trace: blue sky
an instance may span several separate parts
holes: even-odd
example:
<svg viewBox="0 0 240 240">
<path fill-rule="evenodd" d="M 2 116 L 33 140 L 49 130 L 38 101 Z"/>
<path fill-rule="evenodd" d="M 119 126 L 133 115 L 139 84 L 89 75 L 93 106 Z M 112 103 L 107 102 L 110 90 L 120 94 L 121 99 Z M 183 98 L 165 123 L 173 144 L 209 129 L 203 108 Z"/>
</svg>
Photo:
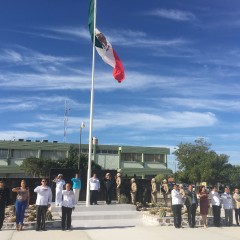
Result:
<svg viewBox="0 0 240 240">
<path fill-rule="evenodd" d="M 240 152 L 239 144 L 240 136 L 239 114 L 240 110 L 240 44 L 240 4 L 239 0 L 232 0 L 228 2 L 224 0 L 140 0 L 125 1 L 97 0 L 97 28 L 103 32 L 118 54 L 125 68 L 126 79 L 120 84 L 112 78 L 112 68 L 103 62 L 97 54 L 95 64 L 95 89 L 93 135 L 98 138 L 100 144 L 108 144 L 168 147 L 172 150 L 181 142 L 192 142 L 200 136 L 212 144 L 212 150 L 229 155 L 231 164 L 238 164 Z M 44 0 L 38 1 L 26 0 L 16 1 L 1 1 L 0 18 L 0 93 L 0 139 L 35 139 L 63 142 L 64 103 L 68 101 L 70 108 L 67 127 L 67 143 L 79 143 L 79 126 L 83 120 L 86 125 L 82 135 L 82 143 L 88 143 L 92 52 L 92 47 L 88 29 L 88 0 Z M 170 167 L 174 168 L 173 156 L 169 156 Z"/>
</svg>

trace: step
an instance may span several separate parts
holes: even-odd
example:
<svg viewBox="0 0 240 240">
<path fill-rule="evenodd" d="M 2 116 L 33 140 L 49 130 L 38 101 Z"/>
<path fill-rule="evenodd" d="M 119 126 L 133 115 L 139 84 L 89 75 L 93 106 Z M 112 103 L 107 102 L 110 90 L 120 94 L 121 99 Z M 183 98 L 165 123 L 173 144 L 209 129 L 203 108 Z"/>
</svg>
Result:
<svg viewBox="0 0 240 240">
<path fill-rule="evenodd" d="M 73 227 L 113 227 L 122 227 L 142 225 L 143 223 L 142 218 L 142 214 L 136 210 L 136 206 L 129 204 L 118 204 L 114 203 L 110 205 L 108 205 L 103 202 L 98 202 L 98 205 L 92 205 L 86 206 L 84 202 L 79 202 L 75 209 L 72 213 L 72 223 Z M 61 207 L 57 207 L 53 206 L 51 211 L 54 215 L 58 214 L 61 219 Z"/>
</svg>

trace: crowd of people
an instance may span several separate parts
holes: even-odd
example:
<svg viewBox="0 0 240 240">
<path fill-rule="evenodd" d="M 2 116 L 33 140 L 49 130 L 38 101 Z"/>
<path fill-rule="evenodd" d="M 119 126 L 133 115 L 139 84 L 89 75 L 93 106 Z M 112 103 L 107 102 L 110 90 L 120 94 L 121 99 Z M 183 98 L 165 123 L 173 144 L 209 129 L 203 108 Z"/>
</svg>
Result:
<svg viewBox="0 0 240 240">
<path fill-rule="evenodd" d="M 174 226 L 181 229 L 182 223 L 182 210 L 185 205 L 188 215 L 188 221 L 189 227 L 194 228 L 196 224 L 196 212 L 199 205 L 204 227 L 208 227 L 207 217 L 210 205 L 212 206 L 213 218 L 213 222 L 214 226 L 219 227 L 221 223 L 221 208 L 223 207 L 225 215 L 225 222 L 226 226 L 233 226 L 233 208 L 235 213 L 236 225 L 239 225 L 240 217 L 240 198 L 239 189 L 235 187 L 233 195 L 231 194 L 229 188 L 225 187 L 224 192 L 220 194 L 215 185 L 209 193 L 205 186 L 201 186 L 197 192 L 191 183 L 186 190 L 182 185 L 173 184 L 172 189 L 170 189 L 167 180 L 163 180 L 160 189 L 166 206 L 169 192 L 171 199 L 171 203 L 174 219 Z M 62 214 L 61 229 L 69 231 L 71 227 L 72 212 L 77 204 L 81 190 L 81 180 L 78 173 L 71 180 L 72 184 L 64 180 L 62 174 L 58 174 L 52 181 L 56 184 L 55 195 L 55 207 L 61 207 Z M 90 198 L 90 205 L 97 205 L 99 189 L 104 190 L 106 204 L 111 204 L 114 190 L 116 191 L 116 204 L 121 203 L 121 194 L 122 184 L 121 173 L 117 173 L 114 179 L 110 173 L 106 173 L 101 184 L 95 172 L 89 180 Z M 45 223 L 47 210 L 51 207 L 52 199 L 52 190 L 47 184 L 47 180 L 43 178 L 40 185 L 36 187 L 33 192 L 37 194 L 36 201 L 36 231 L 46 231 Z M 15 203 L 16 217 L 16 230 L 20 232 L 23 228 L 25 211 L 29 204 L 30 198 L 30 192 L 25 180 L 21 180 L 19 187 L 15 187 L 11 190 L 17 194 Z M 9 202 L 9 190 L 4 186 L 4 182 L 0 180 L 0 231 L 5 217 L 5 207 Z M 135 205 L 137 196 L 138 188 L 135 178 L 131 178 L 129 184 L 130 185 L 129 192 L 131 203 Z M 151 201 L 153 204 L 157 203 L 157 184 L 154 177 L 151 181 Z"/>
<path fill-rule="evenodd" d="M 79 199 L 81 188 L 81 180 L 78 173 L 71 180 L 72 184 L 64 181 L 63 174 L 58 174 L 52 181 L 56 184 L 55 193 L 55 207 L 61 207 L 62 213 L 62 217 L 61 224 L 62 230 L 66 230 L 69 231 L 71 227 L 72 213 Z M 36 193 L 36 231 L 46 231 L 46 226 L 45 226 L 47 210 L 51 207 L 52 201 L 52 189 L 47 184 L 47 179 L 43 178 L 40 185 L 34 188 L 34 193 Z M 11 191 L 16 193 L 15 207 L 16 215 L 16 230 L 19 231 L 23 230 L 25 210 L 29 206 L 30 196 L 30 192 L 25 180 L 21 180 L 19 187 L 14 187 Z M 121 187 L 121 174 L 119 173 L 115 176 L 115 180 L 113 180 L 111 174 L 107 173 L 104 178 L 102 189 L 104 190 L 105 196 L 106 204 L 111 204 L 112 200 L 112 192 L 116 186 L 116 191 L 117 203 L 120 203 Z M 0 230 L 2 229 L 4 218 L 5 220 L 5 208 L 9 203 L 9 189 L 5 187 L 4 181 L 0 181 Z M 98 193 L 100 190 L 100 182 L 95 172 L 89 180 L 90 196 L 90 205 L 97 204 L 98 197 Z M 136 204 L 136 194 L 137 188 L 134 178 L 131 181 L 132 188 L 131 192 L 132 198 L 132 202 Z"/>
<path fill-rule="evenodd" d="M 208 227 L 207 218 L 209 207 L 212 206 L 213 218 L 213 222 L 214 226 L 219 227 L 221 226 L 221 208 L 223 207 L 224 211 L 225 223 L 226 226 L 233 226 L 233 209 L 235 213 L 235 217 L 236 225 L 239 226 L 240 216 L 240 198 L 239 189 L 235 187 L 233 195 L 230 193 L 230 189 L 227 187 L 225 187 L 224 191 L 221 195 L 218 191 L 216 186 L 213 186 L 210 192 L 207 191 L 205 186 L 201 186 L 197 193 L 195 189 L 191 183 L 185 191 L 183 188 L 183 186 L 174 184 L 172 191 L 171 189 L 172 208 L 174 219 L 174 224 L 175 228 L 181 228 L 182 222 L 182 209 L 185 205 L 188 215 L 188 221 L 189 227 L 194 228 L 196 223 L 196 211 L 199 205 L 203 224 L 205 229 Z"/>
<path fill-rule="evenodd" d="M 61 207 L 62 213 L 62 220 L 61 222 L 62 230 L 70 230 L 71 224 L 71 216 L 77 202 L 78 198 L 79 191 L 75 194 L 70 183 L 66 183 L 63 179 L 63 175 L 60 174 L 52 181 L 56 183 L 56 191 L 55 204 L 57 207 Z M 43 178 L 40 185 L 34 188 L 33 192 L 37 194 L 35 203 L 36 207 L 36 231 L 46 231 L 46 218 L 47 210 L 51 207 L 52 201 L 52 192 L 51 188 L 47 184 L 47 179 Z M 15 209 L 16 221 L 16 230 L 19 231 L 23 230 L 25 210 L 29 206 L 30 196 L 30 192 L 25 180 L 21 180 L 19 187 L 14 187 L 11 191 L 16 193 Z M 0 181 L 0 230 L 2 229 L 4 218 L 5 220 L 5 208 L 9 203 L 9 189 L 5 185 L 4 181 Z M 74 179 L 78 177 L 76 174 L 76 177 L 72 179 L 74 185 L 73 189 L 78 188 L 82 185 L 79 184 L 80 179 Z M 65 190 L 63 189 L 65 186 Z"/>
</svg>

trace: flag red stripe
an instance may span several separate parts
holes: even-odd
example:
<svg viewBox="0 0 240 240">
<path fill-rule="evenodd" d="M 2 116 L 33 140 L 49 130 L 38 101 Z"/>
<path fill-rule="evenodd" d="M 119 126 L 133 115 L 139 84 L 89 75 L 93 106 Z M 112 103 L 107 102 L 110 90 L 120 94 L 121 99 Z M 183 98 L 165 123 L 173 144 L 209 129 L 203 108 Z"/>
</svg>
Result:
<svg viewBox="0 0 240 240">
<path fill-rule="evenodd" d="M 113 70 L 113 75 L 116 80 L 120 83 L 124 80 L 125 76 L 124 72 L 124 68 L 122 63 L 114 49 L 111 50 L 113 50 L 113 54 L 116 62 L 116 64 Z"/>
</svg>

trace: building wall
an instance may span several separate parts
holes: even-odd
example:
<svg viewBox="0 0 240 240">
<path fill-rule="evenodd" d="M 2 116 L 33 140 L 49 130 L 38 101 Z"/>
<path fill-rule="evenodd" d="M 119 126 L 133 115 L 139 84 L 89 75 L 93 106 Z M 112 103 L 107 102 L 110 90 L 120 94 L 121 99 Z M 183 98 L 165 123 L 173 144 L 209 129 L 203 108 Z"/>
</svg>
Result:
<svg viewBox="0 0 240 240">
<path fill-rule="evenodd" d="M 165 173 L 170 171 L 167 167 L 167 155 L 171 151 L 167 148 L 132 146 L 101 145 L 100 145 L 93 145 L 93 152 L 92 159 L 104 169 L 113 170 L 121 170 L 123 174 L 133 175 L 135 174 L 142 177 L 147 176 L 156 175 L 159 173 Z M 24 177 L 24 173 L 19 167 L 24 159 L 31 157 L 46 159 L 58 160 L 67 158 L 70 147 L 71 146 L 78 149 L 80 145 L 76 144 L 45 142 L 9 141 L 0 141 L 0 177 Z M 87 153 L 88 151 L 88 144 L 82 144 L 82 152 Z"/>
<path fill-rule="evenodd" d="M 107 154 L 109 155 L 103 154 L 96 154 L 95 157 L 95 162 L 100 165 L 103 169 L 118 169 L 119 161 L 119 155 L 113 154 Z"/>
</svg>

